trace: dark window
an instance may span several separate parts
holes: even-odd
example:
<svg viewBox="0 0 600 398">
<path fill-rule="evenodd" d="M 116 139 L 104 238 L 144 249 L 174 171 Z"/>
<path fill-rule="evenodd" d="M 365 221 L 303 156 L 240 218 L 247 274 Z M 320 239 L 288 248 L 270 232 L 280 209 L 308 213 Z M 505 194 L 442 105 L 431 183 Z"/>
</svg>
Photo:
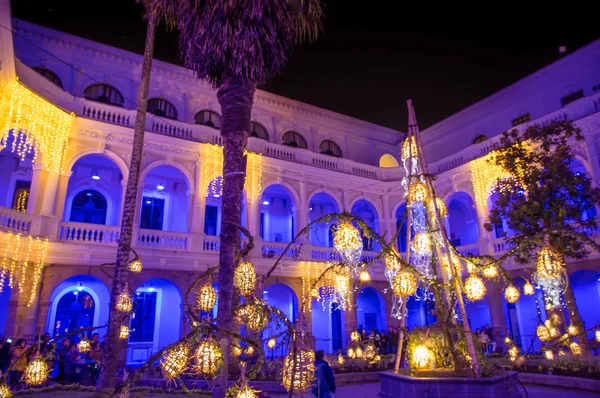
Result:
<svg viewBox="0 0 600 398">
<path fill-rule="evenodd" d="M 149 100 L 148 99 L 147 111 L 155 115 L 168 118 L 170 119 L 177 120 L 177 112 L 175 108 L 169 101 L 159 98 L 154 98 Z"/>
<path fill-rule="evenodd" d="M 526 113 L 512 120 L 512 125 L 515 126 L 516 126 L 529 121 L 531 120 L 530 114 L 528 113 Z"/>
<path fill-rule="evenodd" d="M 208 110 L 204 110 L 197 113 L 195 117 L 195 123 L 198 124 L 203 125 L 217 129 L 220 129 L 221 125 L 221 117 L 216 113 L 212 111 Z"/>
<path fill-rule="evenodd" d="M 142 206 L 141 219 L 140 224 L 140 228 L 158 230 L 162 230 L 163 226 L 164 204 L 165 200 L 163 199 L 148 197 L 143 197 Z"/>
<path fill-rule="evenodd" d="M 562 107 L 581 98 L 583 98 L 584 94 L 583 90 L 581 89 L 571 94 L 561 98 Z"/>
<path fill-rule="evenodd" d="M 53 333 L 55 336 L 65 334 L 74 330 L 92 327 L 93 323 L 95 304 L 94 300 L 90 294 L 79 290 L 83 287 L 77 287 L 71 292 L 64 294 L 58 302 Z M 70 337 L 72 343 L 78 343 L 77 334 Z"/>
<path fill-rule="evenodd" d="M 15 188 L 13 196 L 12 205 L 12 209 L 19 211 L 23 213 L 26 213 L 29 196 L 31 183 L 30 181 L 17 180 L 15 184 Z"/>
<path fill-rule="evenodd" d="M 289 146 L 303 148 L 307 148 L 307 144 L 305 140 L 299 133 L 293 131 L 289 131 L 283 134 L 283 144 Z"/>
<path fill-rule="evenodd" d="M 57 74 L 50 70 L 42 67 L 34 67 L 33 69 L 50 81 L 61 88 L 63 88 L 63 84 L 61 79 L 59 78 Z"/>
<path fill-rule="evenodd" d="M 341 151 L 338 145 L 336 144 L 332 141 L 328 140 L 324 140 L 320 145 L 319 147 L 320 149 L 320 153 L 328 155 L 337 157 L 341 157 L 342 155 Z"/>
<path fill-rule="evenodd" d="M 134 309 L 131 316 L 130 327 L 130 333 L 129 342 L 152 342 L 154 339 L 154 332 L 156 309 L 156 304 L 157 292 L 136 292 Z"/>
<path fill-rule="evenodd" d="M 487 140 L 488 139 L 487 136 L 483 135 L 479 135 L 473 140 L 473 144 L 475 144 L 483 142 Z"/>
<path fill-rule="evenodd" d="M 106 224 L 107 206 L 107 202 L 104 196 L 93 190 L 84 190 L 76 195 L 73 200 L 71 208 L 70 221 L 75 222 L 98 224 Z"/>
<path fill-rule="evenodd" d="M 251 122 L 250 127 L 250 136 L 266 140 L 268 141 L 269 140 L 269 136 L 267 130 L 260 124 L 256 122 Z"/>
<path fill-rule="evenodd" d="M 122 107 L 124 103 L 124 98 L 120 92 L 116 89 L 112 87 L 105 84 L 95 84 L 87 88 L 84 93 L 85 98 L 103 103 L 114 105 Z"/>
<path fill-rule="evenodd" d="M 213 206 L 207 205 L 205 209 L 205 220 L 204 231 L 206 235 L 217 236 L 218 216 L 218 206 Z"/>
</svg>

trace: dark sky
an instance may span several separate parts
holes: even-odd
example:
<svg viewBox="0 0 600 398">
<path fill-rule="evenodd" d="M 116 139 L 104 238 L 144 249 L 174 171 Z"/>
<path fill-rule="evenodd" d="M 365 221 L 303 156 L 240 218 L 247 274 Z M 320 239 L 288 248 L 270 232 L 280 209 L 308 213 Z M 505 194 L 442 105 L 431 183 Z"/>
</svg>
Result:
<svg viewBox="0 0 600 398">
<path fill-rule="evenodd" d="M 427 127 L 507 85 L 558 59 L 558 47 L 564 45 L 569 53 L 600 37 L 600 24 L 592 13 L 577 2 L 565 2 L 556 7 L 547 2 L 536 4 L 497 2 L 480 2 L 476 7 L 448 1 L 442 5 L 424 1 L 372 0 L 368 1 L 340 0 L 325 0 L 324 31 L 317 42 L 296 49 L 283 73 L 263 87 L 267 91 L 400 130 L 406 130 L 406 99 L 413 98 L 421 128 Z M 133 0 L 76 1 L 72 0 L 12 0 L 13 16 L 83 37 L 141 53 L 144 45 L 145 25 L 141 17 L 141 7 Z M 179 63 L 175 34 L 166 34 L 162 28 L 157 38 L 155 53 L 157 59 Z"/>
</svg>

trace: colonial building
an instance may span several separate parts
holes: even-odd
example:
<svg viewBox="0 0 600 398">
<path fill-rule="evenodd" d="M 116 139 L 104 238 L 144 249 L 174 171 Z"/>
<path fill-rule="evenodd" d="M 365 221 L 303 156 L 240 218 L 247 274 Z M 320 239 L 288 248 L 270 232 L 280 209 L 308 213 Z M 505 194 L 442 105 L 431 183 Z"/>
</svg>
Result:
<svg viewBox="0 0 600 398">
<path fill-rule="evenodd" d="M 0 153 L 0 238 L 7 267 L 41 263 L 39 291 L 19 288 L 32 282 L 6 279 L 0 298 L 0 335 L 29 338 L 43 332 L 57 334 L 80 327 L 103 325 L 107 320 L 112 269 L 104 263 L 114 262 L 130 158 L 142 56 L 9 17 L 2 11 L 1 22 L 13 31 L 0 30 L 1 118 L 21 118 L 21 125 L 1 122 L 4 149 Z M 144 264 L 143 272 L 132 275 L 131 287 L 136 293 L 136 306 L 132 319 L 127 361 L 132 364 L 144 361 L 151 353 L 177 339 L 190 327 L 180 305 L 194 277 L 218 262 L 221 197 L 220 109 L 214 89 L 181 67 L 154 60 L 152 70 L 145 141 L 133 243 Z M 255 96 L 242 222 L 256 238 L 251 258 L 259 273 L 265 273 L 297 233 L 312 221 L 332 212 L 349 211 L 361 217 L 371 228 L 392 240 L 405 207 L 401 183 L 404 174 L 399 155 L 403 133 L 258 90 Z M 436 188 L 450 210 L 446 225 L 454 244 L 464 253 L 500 255 L 508 250 L 503 238 L 512 232 L 500 224 L 491 234 L 482 227 L 495 200 L 489 194 L 493 177 L 482 162 L 502 132 L 557 118 L 573 119 L 585 134 L 585 142 L 574 144 L 578 171 L 600 179 L 598 152 L 600 133 L 600 39 L 421 132 L 430 171 L 437 174 Z M 313 301 L 305 285 L 336 256 L 329 225 L 316 225 L 302 242 L 296 242 L 284 257 L 284 263 L 263 287 L 263 298 L 293 319 L 298 317 L 303 299 L 311 302 L 312 310 L 306 312 L 306 328 L 313 333 L 317 347 L 333 353 L 346 345 L 350 331 L 360 326 L 381 331 L 399 322 L 390 316 L 391 296 L 381 263 L 376 264 L 371 283 L 353 291 L 353 307 L 344 311 Z M 472 329 L 491 324 L 498 338 L 510 332 L 520 344 L 527 345 L 537 323 L 536 296 L 523 297 L 517 304 L 509 304 L 502 298 L 502 286 L 490 283 L 486 300 L 467 304 Z M 597 252 L 587 260 L 567 264 L 583 318 L 589 326 L 600 323 L 600 266 Z M 430 303 L 412 298 L 408 304 L 408 327 L 431 323 Z M 363 257 L 376 257 L 379 247 L 365 239 Z M 512 274 L 528 275 L 522 267 L 508 263 Z M 404 252 L 407 245 L 400 232 L 397 247 Z"/>
</svg>

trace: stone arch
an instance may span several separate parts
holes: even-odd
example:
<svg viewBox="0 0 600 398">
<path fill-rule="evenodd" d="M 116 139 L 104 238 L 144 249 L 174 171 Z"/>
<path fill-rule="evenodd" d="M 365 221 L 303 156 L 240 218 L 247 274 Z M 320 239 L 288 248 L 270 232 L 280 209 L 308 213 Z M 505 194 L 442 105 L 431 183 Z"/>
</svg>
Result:
<svg viewBox="0 0 600 398">
<path fill-rule="evenodd" d="M 378 234 L 380 233 L 380 213 L 375 204 L 363 197 L 360 197 L 355 199 L 350 207 L 352 214 L 362 219 L 365 224 Z M 375 241 L 363 237 L 363 250 L 375 251 L 379 250 L 379 244 Z M 372 215 L 372 218 L 364 218 L 370 214 Z"/>
<path fill-rule="evenodd" d="M 356 297 L 356 322 L 359 329 L 365 329 L 369 333 L 373 328 L 379 332 L 383 331 L 387 331 L 387 326 L 386 305 L 385 298 L 379 290 L 369 286 L 362 288 Z"/>
<path fill-rule="evenodd" d="M 96 149 L 88 149 L 83 151 L 75 153 L 68 162 L 64 162 L 66 163 L 65 171 L 72 172 L 73 167 L 78 160 L 88 155 L 94 154 L 103 156 L 107 157 L 115 163 L 120 170 L 124 180 L 128 179 L 128 173 L 129 169 L 127 163 L 119 156 L 115 153 L 109 150 L 100 151 Z"/>
<path fill-rule="evenodd" d="M 266 190 L 271 186 L 276 185 L 280 185 L 284 187 L 288 190 L 292 197 L 295 207 L 298 207 L 302 203 L 299 195 L 290 183 L 282 180 L 280 181 L 276 180 L 272 180 L 264 183 L 260 192 L 257 198 L 262 198 Z"/>
<path fill-rule="evenodd" d="M 271 184 L 262 191 L 259 204 L 259 217 L 260 233 L 263 240 L 273 242 L 291 242 L 297 232 L 298 220 L 298 202 L 295 202 L 294 193 L 284 184 Z M 290 203 L 286 203 L 289 199 Z"/>
<path fill-rule="evenodd" d="M 448 213 L 447 230 L 451 240 L 455 246 L 472 244 L 478 241 L 480 234 L 478 223 L 478 217 L 475 202 L 470 194 L 462 191 L 454 193 L 450 196 L 446 205 L 448 209 Z"/>
<path fill-rule="evenodd" d="M 589 329 L 600 324 L 600 311 L 597 310 L 600 305 L 600 274 L 599 270 L 580 269 L 570 274 L 570 280 L 579 312 L 586 328 Z M 588 331 L 587 338 L 592 340 L 595 336 L 595 330 Z"/>
<path fill-rule="evenodd" d="M 194 193 L 195 189 L 194 182 L 194 178 L 190 172 L 181 164 L 175 161 L 170 161 L 166 159 L 162 159 L 153 162 L 143 168 L 142 172 L 140 174 L 140 181 L 144 181 L 148 174 L 154 169 L 161 166 L 170 166 L 180 171 L 185 177 L 186 182 L 188 187 L 188 191 L 190 195 Z"/>
<path fill-rule="evenodd" d="M 340 196 L 335 194 L 328 189 L 324 188 L 319 188 L 314 190 L 307 196 L 306 204 L 310 204 L 310 203 L 314 196 L 321 194 L 323 194 L 327 195 L 332 198 L 339 212 L 342 208 L 343 209 L 342 201 Z"/>
<path fill-rule="evenodd" d="M 309 196 L 308 205 L 308 219 L 309 223 L 314 221 L 329 214 L 335 213 L 340 211 L 340 206 L 335 197 L 330 194 L 325 190 L 316 190 Z M 319 223 L 313 225 L 309 232 L 309 239 L 312 244 L 316 246 L 328 247 L 332 247 L 333 241 L 332 242 L 331 229 L 332 223 Z"/>
<path fill-rule="evenodd" d="M 331 298 L 326 298 L 320 302 L 313 298 L 312 301 L 312 334 L 315 339 L 315 349 L 321 349 L 328 353 L 333 353 L 339 351 L 346 346 L 345 336 L 350 335 L 346 331 L 346 312 L 338 307 Z M 325 286 L 319 289 L 321 295 L 325 295 Z"/>
</svg>

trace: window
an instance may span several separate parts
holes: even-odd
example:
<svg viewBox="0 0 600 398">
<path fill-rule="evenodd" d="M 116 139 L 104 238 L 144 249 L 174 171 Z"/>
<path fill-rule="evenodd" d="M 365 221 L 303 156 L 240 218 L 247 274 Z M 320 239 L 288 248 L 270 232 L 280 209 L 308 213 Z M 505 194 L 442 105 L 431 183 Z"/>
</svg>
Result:
<svg viewBox="0 0 600 398">
<path fill-rule="evenodd" d="M 328 140 L 324 140 L 320 145 L 319 147 L 320 149 L 320 153 L 328 155 L 337 157 L 341 157 L 342 155 L 341 151 L 338 145 L 336 144 L 332 141 Z"/>
<path fill-rule="evenodd" d="M 143 197 L 142 206 L 140 225 L 140 228 L 156 230 L 163 230 L 163 220 L 165 200 L 157 198 L 149 197 Z"/>
<path fill-rule="evenodd" d="M 92 327 L 93 323 L 95 304 L 94 300 L 90 294 L 84 291 L 79 291 L 76 287 L 74 290 L 63 295 L 58 302 L 53 332 L 53 336 L 62 335 L 74 330 Z M 72 340 L 77 336 L 71 336 L 71 342 L 78 343 Z"/>
<path fill-rule="evenodd" d="M 580 90 L 561 98 L 562 107 L 581 98 L 583 98 L 584 94 L 583 90 L 581 88 Z"/>
<path fill-rule="evenodd" d="M 20 212 L 26 213 L 30 190 L 31 181 L 16 180 L 15 187 L 13 197 L 12 206 L 11 208 Z"/>
<path fill-rule="evenodd" d="M 206 235 L 213 236 L 217 236 L 218 212 L 218 206 L 213 206 L 207 205 L 205 209 L 205 220 L 204 231 Z"/>
<path fill-rule="evenodd" d="M 148 101 L 147 107 L 147 111 L 155 115 L 168 118 L 170 119 L 177 120 L 177 112 L 174 106 L 168 101 L 163 99 L 157 98 L 153 98 Z"/>
<path fill-rule="evenodd" d="M 76 195 L 73 199 L 71 208 L 70 221 L 75 222 L 98 224 L 106 224 L 107 206 L 107 202 L 104 196 L 96 191 L 92 190 L 84 190 Z"/>
<path fill-rule="evenodd" d="M 198 124 L 203 125 L 217 129 L 220 129 L 221 125 L 221 117 L 215 112 L 208 110 L 204 110 L 197 113 L 195 117 L 195 123 Z"/>
<path fill-rule="evenodd" d="M 152 342 L 154 339 L 154 331 L 156 311 L 157 292 L 140 292 L 136 292 L 134 309 L 131 316 L 130 325 L 130 331 L 129 342 Z"/>
<path fill-rule="evenodd" d="M 266 140 L 268 141 L 269 140 L 269 136 L 267 130 L 260 124 L 256 122 L 251 122 L 250 127 L 250 136 Z"/>
<path fill-rule="evenodd" d="M 42 67 L 34 67 L 33 69 L 40 74 L 53 83 L 61 88 L 63 88 L 63 84 L 61 80 L 58 76 L 57 74 L 50 70 Z"/>
<path fill-rule="evenodd" d="M 488 139 L 487 136 L 483 135 L 479 135 L 473 140 L 473 144 L 477 144 L 486 141 Z"/>
<path fill-rule="evenodd" d="M 103 103 L 114 105 L 122 107 L 124 103 L 124 98 L 120 92 L 116 89 L 112 87 L 105 84 L 96 84 L 88 87 L 84 92 L 84 97 L 87 99 L 97 101 Z"/>
<path fill-rule="evenodd" d="M 529 121 L 531 120 L 530 114 L 528 113 L 526 113 L 512 120 L 512 125 L 515 126 L 516 126 Z"/>
<path fill-rule="evenodd" d="M 307 148 L 307 144 L 305 140 L 299 133 L 293 131 L 289 131 L 283 134 L 283 145 L 287 145 L 292 147 Z"/>
</svg>

